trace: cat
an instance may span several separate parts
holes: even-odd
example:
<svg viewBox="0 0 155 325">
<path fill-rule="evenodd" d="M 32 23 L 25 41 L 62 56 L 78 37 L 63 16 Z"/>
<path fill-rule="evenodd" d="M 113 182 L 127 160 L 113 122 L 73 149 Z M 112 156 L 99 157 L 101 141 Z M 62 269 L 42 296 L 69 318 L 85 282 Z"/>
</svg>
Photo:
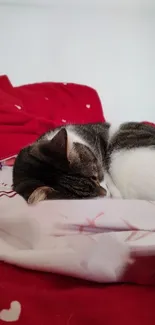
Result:
<svg viewBox="0 0 155 325">
<path fill-rule="evenodd" d="M 29 203 L 43 199 L 79 199 L 94 198 L 100 196 L 106 196 L 108 192 L 113 198 L 140 199 L 155 200 L 155 127 L 146 124 L 135 122 L 122 123 L 118 127 L 114 127 L 109 123 L 101 123 L 81 125 L 66 125 L 48 132 L 41 136 L 37 141 L 21 150 L 16 159 L 13 170 L 13 186 L 14 190 L 25 198 Z"/>
</svg>

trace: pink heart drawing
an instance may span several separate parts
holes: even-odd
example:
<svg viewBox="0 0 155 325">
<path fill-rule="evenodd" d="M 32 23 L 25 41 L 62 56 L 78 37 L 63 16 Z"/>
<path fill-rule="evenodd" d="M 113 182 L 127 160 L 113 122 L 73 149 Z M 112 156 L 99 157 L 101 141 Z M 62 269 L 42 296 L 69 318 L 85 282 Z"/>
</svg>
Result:
<svg viewBox="0 0 155 325">
<path fill-rule="evenodd" d="M 14 322 L 18 320 L 20 316 L 21 312 L 21 304 L 17 301 L 12 301 L 10 305 L 10 308 L 9 309 L 5 309 L 1 310 L 0 315 L 0 320 L 2 320 L 6 322 Z"/>
</svg>

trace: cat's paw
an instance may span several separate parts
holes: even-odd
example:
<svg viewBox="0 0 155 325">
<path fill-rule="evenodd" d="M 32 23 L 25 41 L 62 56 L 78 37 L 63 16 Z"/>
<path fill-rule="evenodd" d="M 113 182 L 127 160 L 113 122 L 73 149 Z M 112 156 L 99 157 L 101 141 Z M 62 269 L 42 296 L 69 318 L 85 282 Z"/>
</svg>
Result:
<svg viewBox="0 0 155 325">
<path fill-rule="evenodd" d="M 39 187 L 33 191 L 33 192 L 30 196 L 28 200 L 28 204 L 35 204 L 41 201 L 43 201 L 47 199 L 50 192 L 52 192 L 52 189 L 50 187 L 44 186 L 43 187 Z"/>
</svg>

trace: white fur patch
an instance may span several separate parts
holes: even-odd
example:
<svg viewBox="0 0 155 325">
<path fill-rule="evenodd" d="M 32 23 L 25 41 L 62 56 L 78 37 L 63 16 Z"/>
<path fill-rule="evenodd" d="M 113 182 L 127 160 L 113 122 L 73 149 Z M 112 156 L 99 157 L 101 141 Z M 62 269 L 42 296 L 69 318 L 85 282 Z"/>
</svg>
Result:
<svg viewBox="0 0 155 325">
<path fill-rule="evenodd" d="M 112 154 L 112 157 L 110 170 L 110 174 L 114 183 L 116 187 L 121 193 L 123 198 L 130 199 L 138 199 L 155 200 L 155 150 L 150 148 L 136 148 L 129 150 L 121 150 Z"/>
<path fill-rule="evenodd" d="M 118 124 L 114 124 L 110 125 L 109 132 L 108 136 L 109 136 L 108 140 L 109 142 L 117 131 L 118 131 L 121 124 L 117 123 Z"/>
<path fill-rule="evenodd" d="M 104 182 L 106 185 L 107 195 L 108 197 L 119 198 L 119 199 L 122 198 L 120 191 L 118 190 L 112 180 L 111 176 L 106 172 L 105 173 L 104 178 Z M 103 181 L 101 184 L 101 186 L 105 187 L 103 185 Z"/>
<path fill-rule="evenodd" d="M 68 127 L 67 130 L 68 138 L 68 142 L 69 150 L 71 150 L 73 145 L 73 143 L 78 143 L 88 146 L 87 144 L 81 137 Z"/>
<path fill-rule="evenodd" d="M 50 133 L 45 134 L 45 139 L 49 140 L 49 141 L 53 139 L 56 134 L 57 134 L 59 130 L 55 130 L 53 131 L 48 132 Z"/>
</svg>

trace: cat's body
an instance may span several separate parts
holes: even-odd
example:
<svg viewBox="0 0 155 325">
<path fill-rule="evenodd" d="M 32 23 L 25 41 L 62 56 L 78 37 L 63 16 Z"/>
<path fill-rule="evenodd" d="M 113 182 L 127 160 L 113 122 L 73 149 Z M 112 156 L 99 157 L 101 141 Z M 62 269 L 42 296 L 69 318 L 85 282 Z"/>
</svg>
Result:
<svg viewBox="0 0 155 325">
<path fill-rule="evenodd" d="M 46 197 L 47 199 L 58 198 L 87 198 L 105 194 L 104 190 L 99 186 L 104 179 L 112 196 L 117 197 L 142 199 L 155 200 L 155 128 L 151 126 L 140 123 L 125 123 L 115 128 L 107 123 L 102 123 L 82 125 L 69 125 L 65 127 L 58 128 L 45 134 L 30 146 L 23 149 L 19 154 L 16 160 L 13 173 L 14 189 L 27 200 L 35 189 L 42 187 L 52 188 Z"/>
</svg>

